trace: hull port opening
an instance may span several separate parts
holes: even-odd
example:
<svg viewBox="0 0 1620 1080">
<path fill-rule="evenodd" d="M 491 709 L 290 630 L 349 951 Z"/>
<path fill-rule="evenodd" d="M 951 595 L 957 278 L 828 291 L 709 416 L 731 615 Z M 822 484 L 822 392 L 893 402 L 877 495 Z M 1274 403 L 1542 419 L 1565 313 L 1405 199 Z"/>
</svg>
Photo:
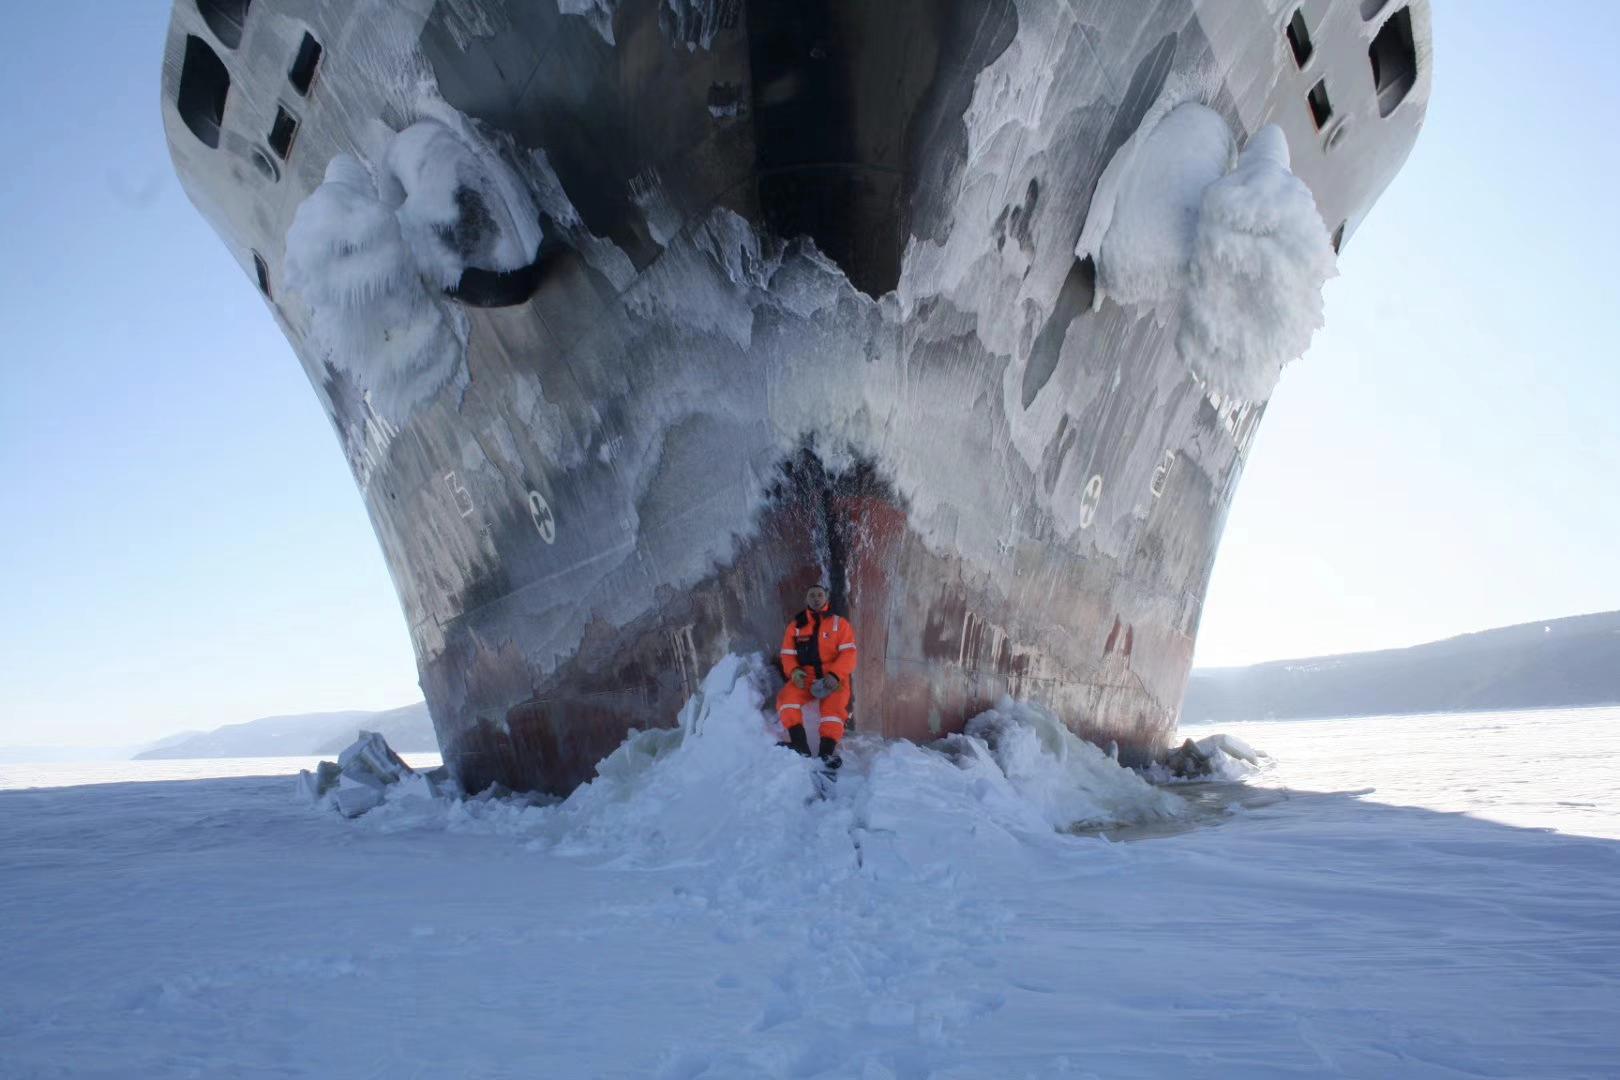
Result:
<svg viewBox="0 0 1620 1080">
<path fill-rule="evenodd" d="M 256 251 L 251 252 L 257 283 L 262 294 L 267 298 L 273 298 L 270 282 L 269 269 L 265 259 Z"/>
<path fill-rule="evenodd" d="M 444 290 L 446 295 L 462 303 L 476 307 L 492 308 L 516 306 L 527 302 L 543 284 L 554 255 L 561 248 L 561 244 L 547 237 L 542 239 L 534 259 L 527 265 L 506 272 L 471 266 L 464 269 L 456 285 Z"/>
<path fill-rule="evenodd" d="M 540 256 L 529 265 L 510 271 L 496 271 L 474 267 L 465 269 L 456 285 L 445 290 L 447 296 L 471 306 L 489 308 L 516 306 L 527 302 L 538 289 L 543 277 L 544 257 Z"/>
<path fill-rule="evenodd" d="M 1417 72 L 1417 60 L 1409 8 L 1403 7 L 1388 19 L 1379 31 L 1369 49 L 1369 56 L 1380 115 L 1386 118 L 1400 105 L 1416 82 Z"/>
<path fill-rule="evenodd" d="M 300 96 L 307 96 L 315 78 L 322 55 L 322 46 L 310 33 L 305 32 L 288 74 L 289 82 Z"/>
<path fill-rule="evenodd" d="M 1285 32 L 1297 66 L 1303 68 L 1309 60 L 1313 52 L 1313 46 L 1303 14 L 1303 9 L 1297 9 L 1286 26 Z"/>
<path fill-rule="evenodd" d="M 198 37 L 187 36 L 176 103 L 180 117 L 195 137 L 211 148 L 218 148 L 225 106 L 231 82 L 227 69 L 211 46 Z"/>
<path fill-rule="evenodd" d="M 284 161 L 289 157 L 298 126 L 298 120 L 283 107 L 278 105 L 275 119 L 268 138 L 269 146 L 274 153 Z"/>
<path fill-rule="evenodd" d="M 197 0 L 197 7 L 206 24 L 222 44 L 234 51 L 240 44 L 251 0 Z"/>
<path fill-rule="evenodd" d="M 279 173 L 276 167 L 267 154 L 255 147 L 251 153 L 251 159 L 255 167 L 265 179 L 273 182 L 279 180 Z"/>
<path fill-rule="evenodd" d="M 1325 85 L 1325 80 L 1319 80 L 1308 94 L 1308 103 L 1315 126 L 1319 129 L 1324 127 L 1332 115 L 1332 107 L 1328 97 Z"/>
</svg>

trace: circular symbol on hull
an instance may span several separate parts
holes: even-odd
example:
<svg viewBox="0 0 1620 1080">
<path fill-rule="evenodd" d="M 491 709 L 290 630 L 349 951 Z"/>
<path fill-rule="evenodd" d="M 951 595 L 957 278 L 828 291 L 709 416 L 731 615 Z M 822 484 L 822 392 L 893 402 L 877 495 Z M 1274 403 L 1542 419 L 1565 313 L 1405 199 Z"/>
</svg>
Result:
<svg viewBox="0 0 1620 1080">
<path fill-rule="evenodd" d="M 1101 496 L 1103 485 L 1103 477 L 1098 474 L 1092 476 L 1086 485 L 1083 492 L 1080 505 L 1080 525 L 1082 529 L 1089 528 L 1094 518 Z"/>
<path fill-rule="evenodd" d="M 533 522 L 542 540 L 549 545 L 555 541 L 555 519 L 547 501 L 538 491 L 530 490 L 529 495 L 529 508 Z"/>
</svg>

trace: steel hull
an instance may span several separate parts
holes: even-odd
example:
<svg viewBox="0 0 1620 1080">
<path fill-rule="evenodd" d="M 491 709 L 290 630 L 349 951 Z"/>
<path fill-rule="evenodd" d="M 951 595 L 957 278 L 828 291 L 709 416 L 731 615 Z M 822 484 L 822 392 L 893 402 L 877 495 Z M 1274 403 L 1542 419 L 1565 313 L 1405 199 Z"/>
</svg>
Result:
<svg viewBox="0 0 1620 1080">
<path fill-rule="evenodd" d="M 1167 86 L 1195 79 L 1241 139 L 1264 123 L 1280 123 L 1328 226 L 1355 225 L 1401 164 L 1422 120 L 1421 95 L 1382 117 L 1371 87 L 1339 96 L 1344 133 L 1315 129 L 1304 96 L 1319 71 L 1342 71 L 1347 89 L 1368 60 L 1363 4 L 1321 4 L 1314 68 L 1297 70 L 1283 43 L 1283 18 L 1252 4 L 771 0 L 598 4 L 589 16 L 560 14 L 550 0 L 334 5 L 258 0 L 237 50 L 220 50 L 233 77 L 221 147 L 200 145 L 175 106 L 186 37 L 209 35 L 191 3 L 177 3 L 165 71 L 165 113 L 177 166 L 193 198 L 250 271 L 262 259 L 271 301 L 349 455 L 401 598 L 443 752 L 466 785 L 570 790 L 634 727 L 669 725 L 709 665 L 730 651 L 771 651 L 807 584 L 825 579 L 860 635 L 856 728 L 919 740 L 952 730 L 1004 693 L 1049 703 L 1077 732 L 1140 764 L 1160 751 L 1174 725 L 1223 520 L 1262 406 L 1208 393 L 1174 353 L 1166 328 L 1106 300 L 1093 310 L 1094 267 L 1072 255 L 1099 174 Z M 378 129 L 404 126 L 422 80 L 502 145 L 539 193 L 548 240 L 537 290 L 519 305 L 461 310 L 463 345 L 442 388 L 407 411 L 380 409 L 350 370 L 310 345 L 308 309 L 277 285 L 286 225 L 334 152 L 366 152 Z M 318 80 L 298 101 L 299 141 L 271 179 L 250 162 L 284 89 L 285 58 L 307 31 L 325 46 Z"/>
</svg>

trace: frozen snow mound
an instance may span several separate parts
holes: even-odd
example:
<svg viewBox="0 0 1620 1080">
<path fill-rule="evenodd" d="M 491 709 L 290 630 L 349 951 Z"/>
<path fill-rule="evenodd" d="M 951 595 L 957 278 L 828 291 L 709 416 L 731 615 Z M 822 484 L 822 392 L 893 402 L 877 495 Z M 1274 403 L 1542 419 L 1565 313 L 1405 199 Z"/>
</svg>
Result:
<svg viewBox="0 0 1620 1080">
<path fill-rule="evenodd" d="M 1274 124 L 1258 130 L 1240 155 L 1228 123 L 1217 111 L 1194 101 L 1167 108 L 1160 104 L 1109 163 L 1099 180 L 1075 255 L 1095 261 L 1097 285 L 1094 304 L 1109 296 L 1174 328 L 1177 352 L 1206 387 L 1228 396 L 1258 403 L 1269 398 L 1284 365 L 1301 355 L 1323 321 L 1322 287 L 1337 271 L 1331 240 L 1309 189 L 1291 171 L 1286 138 Z"/>
<path fill-rule="evenodd" d="M 1176 796 L 1157 789 L 1093 745 L 1074 735 L 1053 713 L 1039 705 L 1002 696 L 996 707 L 968 721 L 965 736 L 983 741 L 1014 791 L 1035 808 L 1053 828 L 1127 824 L 1177 817 L 1184 812 L 1184 803 Z"/>
<path fill-rule="evenodd" d="M 634 733 L 597 767 L 597 777 L 551 810 L 540 840 L 562 853 L 617 855 L 629 863 L 666 865 L 719 859 L 734 864 L 785 857 L 800 838 L 804 807 L 816 792 L 806 761 L 778 747 L 777 727 L 766 711 L 770 675 L 760 657 L 728 656 L 711 670 L 680 713 L 678 728 Z"/>
<path fill-rule="evenodd" d="M 1070 733 L 1050 711 L 1006 699 L 968 724 L 968 731 L 927 746 L 866 736 L 847 738 L 836 784 L 818 784 L 819 763 L 784 749 L 771 702 L 780 677 L 756 655 L 727 657 L 714 667 L 680 713 L 678 727 L 633 733 L 597 767 L 597 776 L 561 802 L 543 805 L 495 800 L 397 806 L 390 788 L 384 808 L 366 819 L 384 829 L 431 827 L 484 830 L 526 837 L 531 848 L 640 868 L 709 865 L 724 870 L 715 880 L 748 895 L 768 895 L 782 876 L 803 876 L 809 890 L 839 875 L 883 873 L 925 877 L 967 852 L 1009 857 L 1034 845 L 1065 841 L 1060 833 L 1073 827 L 1137 823 L 1180 816 L 1186 805 Z"/>
<path fill-rule="evenodd" d="M 629 850 L 660 859 L 750 858 L 784 843 L 793 851 L 812 844 L 823 818 L 849 816 L 835 828 L 842 848 L 849 828 L 870 829 L 876 814 L 890 829 L 932 831 L 933 820 L 906 820 L 908 806 L 918 817 L 996 825 L 1014 834 L 1045 834 L 1079 825 L 1134 823 L 1181 814 L 1183 801 L 1157 789 L 1066 729 L 1049 710 L 1007 698 L 968 724 L 967 732 L 929 748 L 901 741 L 860 738 L 846 740 L 844 765 L 831 800 L 821 800 L 812 774 L 818 765 L 780 747 L 780 726 L 769 709 L 775 678 L 758 655 L 726 658 L 712 670 L 682 712 L 678 730 L 636 733 L 598 766 L 598 777 L 555 808 L 553 837 L 561 848 L 580 851 Z"/>
</svg>

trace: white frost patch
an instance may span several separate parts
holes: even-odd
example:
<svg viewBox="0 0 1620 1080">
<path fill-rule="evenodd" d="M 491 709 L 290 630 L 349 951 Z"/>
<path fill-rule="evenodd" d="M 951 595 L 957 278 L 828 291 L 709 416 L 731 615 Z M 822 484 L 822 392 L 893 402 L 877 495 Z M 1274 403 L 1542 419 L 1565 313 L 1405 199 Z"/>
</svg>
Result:
<svg viewBox="0 0 1620 1080">
<path fill-rule="evenodd" d="M 323 182 L 298 206 L 287 235 L 286 284 L 314 307 L 353 307 L 383 296 L 419 287 L 398 218 L 380 199 L 366 167 L 350 155 L 340 153 L 328 163 Z"/>
<path fill-rule="evenodd" d="M 464 52 L 477 40 L 493 37 L 499 30 L 506 29 L 505 14 L 503 10 L 478 0 L 443 0 L 441 7 L 444 25 L 450 33 L 458 48 Z M 495 19 L 500 17 L 501 25 L 497 26 Z"/>
<path fill-rule="evenodd" d="M 443 289 L 456 285 L 467 266 L 503 271 L 521 268 L 533 261 L 541 238 L 536 208 L 526 189 L 491 149 L 467 130 L 458 130 L 438 119 L 424 119 L 406 128 L 390 141 L 379 170 L 379 193 L 395 210 L 421 276 Z"/>
<path fill-rule="evenodd" d="M 542 240 L 537 206 L 525 183 L 462 114 L 428 94 L 415 103 L 415 111 L 423 117 L 397 134 L 378 132 L 376 176 L 356 157 L 339 153 L 328 165 L 324 181 L 299 206 L 286 236 L 286 284 L 310 309 L 312 340 L 334 365 L 349 372 L 387 418 L 398 423 L 459 372 L 467 333 L 464 314 L 441 298 L 469 266 L 501 272 L 529 265 Z"/>
<path fill-rule="evenodd" d="M 1107 295 L 1177 329 L 1176 347 L 1183 360 L 1210 389 L 1250 402 L 1267 400 L 1284 365 L 1302 354 L 1323 321 L 1322 285 L 1337 272 L 1330 238 L 1309 190 L 1290 170 L 1286 139 L 1274 124 L 1261 129 L 1234 160 L 1235 142 L 1223 117 L 1203 104 L 1188 101 L 1164 112 L 1156 108 L 1104 170 L 1076 250 L 1077 258 L 1093 258 L 1097 271 L 1096 305 Z"/>
<path fill-rule="evenodd" d="M 699 46 L 706 50 L 711 48 L 716 34 L 720 28 L 722 3 L 726 0 L 662 0 L 659 13 L 660 28 L 673 44 L 684 45 L 688 51 L 695 51 Z"/>
<path fill-rule="evenodd" d="M 729 209 L 715 208 L 705 220 L 690 229 L 690 242 L 671 247 L 622 298 L 631 314 L 649 321 L 665 321 L 724 337 L 742 351 L 752 346 L 755 319 L 754 301 L 765 295 L 782 260 L 782 246 L 763 241 L 745 219 Z"/>
<path fill-rule="evenodd" d="M 586 19 L 608 44 L 615 44 L 613 28 L 613 19 L 618 0 L 557 0 L 557 7 L 561 14 L 578 16 Z"/>
<path fill-rule="evenodd" d="M 1204 380 L 1222 392 L 1251 402 L 1268 399 L 1284 365 L 1302 354 L 1324 321 L 1322 286 L 1336 274 L 1336 255 L 1310 190 L 1290 170 L 1286 139 L 1274 124 L 1257 131 L 1232 172 L 1205 190 L 1190 266 L 1184 317 L 1175 343 L 1181 356 Z"/>
<path fill-rule="evenodd" d="M 681 216 L 670 199 L 661 179 L 654 169 L 648 177 L 633 179 L 629 186 L 630 196 L 643 215 L 650 234 L 659 246 L 666 246 L 679 231 L 682 223 Z"/>
<path fill-rule="evenodd" d="M 781 307 L 801 319 L 809 319 L 821 312 L 833 308 L 847 289 L 847 282 L 838 266 L 818 250 L 809 239 L 804 238 L 798 258 L 784 261 L 771 277 L 769 283 L 770 295 Z"/>
<path fill-rule="evenodd" d="M 1107 294 L 1123 305 L 1153 306 L 1186 292 L 1189 255 L 1196 241 L 1202 193 L 1231 168 L 1236 148 L 1225 120 L 1213 110 L 1192 102 L 1173 109 L 1149 129 L 1146 124 L 1105 169 L 1077 249 L 1077 257 L 1093 257 L 1097 266 L 1095 305 Z"/>
</svg>

